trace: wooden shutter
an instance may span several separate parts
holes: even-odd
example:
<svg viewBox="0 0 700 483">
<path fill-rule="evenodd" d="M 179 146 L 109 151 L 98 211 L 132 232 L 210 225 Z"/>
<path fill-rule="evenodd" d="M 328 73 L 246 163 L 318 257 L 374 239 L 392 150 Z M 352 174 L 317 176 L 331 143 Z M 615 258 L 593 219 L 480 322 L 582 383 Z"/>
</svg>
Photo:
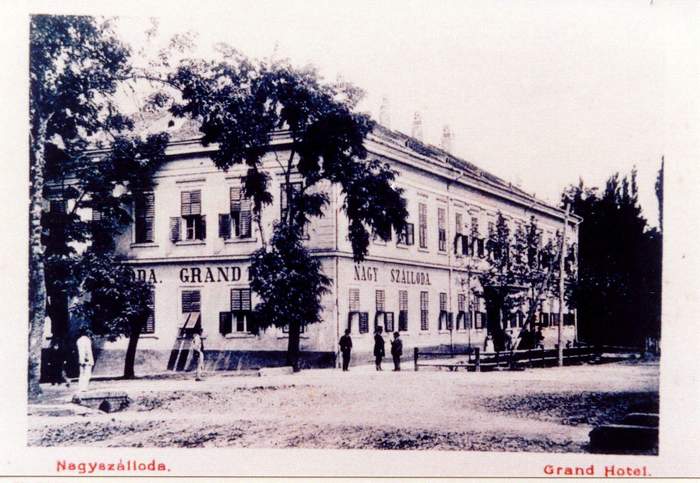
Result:
<svg viewBox="0 0 700 483">
<path fill-rule="evenodd" d="M 232 186 L 230 189 L 230 211 L 232 212 L 241 210 L 242 191 L 240 186 Z"/>
<path fill-rule="evenodd" d="M 240 234 L 241 238 L 247 238 L 251 236 L 252 209 L 252 205 L 251 200 L 245 199 L 240 202 Z"/>
<path fill-rule="evenodd" d="M 242 307 L 241 298 L 241 290 L 239 289 L 231 289 L 231 311 L 241 311 L 241 305 Z"/>
<path fill-rule="evenodd" d="M 176 242 L 180 240 L 180 231 L 181 233 L 180 224 L 180 217 L 171 217 L 169 227 L 170 235 L 170 239 L 172 242 Z"/>
<path fill-rule="evenodd" d="M 219 312 L 219 331 L 223 336 L 232 332 L 232 316 L 231 312 Z"/>
<path fill-rule="evenodd" d="M 231 238 L 231 219 L 230 214 L 226 213 L 227 214 L 219 214 L 219 238 L 223 238 L 223 239 L 227 240 Z"/>
<path fill-rule="evenodd" d="M 195 224 L 199 226 L 197 227 L 196 232 L 196 236 L 195 238 L 199 240 L 205 240 L 206 238 L 206 216 L 202 215 L 195 220 Z"/>
</svg>

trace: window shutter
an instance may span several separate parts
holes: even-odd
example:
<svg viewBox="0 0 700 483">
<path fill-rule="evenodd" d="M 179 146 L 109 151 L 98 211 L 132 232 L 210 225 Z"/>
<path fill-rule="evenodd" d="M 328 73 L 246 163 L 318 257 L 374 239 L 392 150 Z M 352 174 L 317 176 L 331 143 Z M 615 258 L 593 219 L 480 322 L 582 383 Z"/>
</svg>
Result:
<svg viewBox="0 0 700 483">
<path fill-rule="evenodd" d="M 467 256 L 469 255 L 469 240 L 467 235 L 462 235 L 462 255 Z"/>
<path fill-rule="evenodd" d="M 231 223 L 230 214 L 226 213 L 227 214 L 219 214 L 219 237 L 227 240 L 231 238 Z"/>
<path fill-rule="evenodd" d="M 188 216 L 192 214 L 191 212 L 190 191 L 182 191 L 181 194 L 181 216 Z"/>
<path fill-rule="evenodd" d="M 170 239 L 172 242 L 176 242 L 180 240 L 180 217 L 170 217 L 170 223 L 169 227 L 170 231 Z"/>
<path fill-rule="evenodd" d="M 413 222 L 406 225 L 407 231 L 407 245 L 414 245 L 414 226 Z"/>
<path fill-rule="evenodd" d="M 231 292 L 231 311 L 238 311 L 242 310 L 241 308 L 242 304 L 241 299 L 241 290 L 239 289 L 232 289 Z"/>
<path fill-rule="evenodd" d="M 195 222 L 195 223 L 199 223 L 199 231 L 198 229 L 199 240 L 205 240 L 206 238 L 206 216 L 202 214 Z"/>
<path fill-rule="evenodd" d="M 237 211 L 241 211 L 241 198 L 242 200 L 241 187 L 239 186 L 232 186 L 230 189 L 230 212 Z"/>
<path fill-rule="evenodd" d="M 219 312 L 219 331 L 223 336 L 232 332 L 232 316 L 231 312 Z"/>
<path fill-rule="evenodd" d="M 250 289 L 242 289 L 241 292 L 241 310 L 246 311 L 251 311 L 252 308 L 251 303 L 251 293 Z"/>
<path fill-rule="evenodd" d="M 197 215 L 201 214 L 201 193 L 200 189 L 195 191 L 190 192 L 191 212 L 192 215 Z"/>
<path fill-rule="evenodd" d="M 251 236 L 251 222 L 252 218 L 251 209 L 251 201 L 247 199 L 240 202 L 240 236 L 243 238 L 247 238 Z"/>
</svg>

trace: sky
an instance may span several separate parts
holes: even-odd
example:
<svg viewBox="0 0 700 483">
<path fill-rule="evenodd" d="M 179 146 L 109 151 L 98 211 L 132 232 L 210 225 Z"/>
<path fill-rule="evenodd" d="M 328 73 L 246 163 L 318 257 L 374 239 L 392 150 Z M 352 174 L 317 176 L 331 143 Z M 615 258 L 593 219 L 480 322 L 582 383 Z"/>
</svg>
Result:
<svg viewBox="0 0 700 483">
<path fill-rule="evenodd" d="M 313 64 L 327 80 L 344 79 L 365 90 L 366 96 L 359 108 L 378 118 L 383 97 L 388 99 L 390 127 L 410 134 L 414 111 L 422 115 L 424 141 L 439 145 L 444 124 L 453 132 L 452 152 L 548 201 L 557 203 L 563 188 L 582 177 L 587 185 L 600 186 L 613 172 L 627 173 L 636 165 L 642 206 L 650 225 L 658 224 L 654 182 L 664 150 L 662 126 L 665 88 L 665 49 L 661 7 L 648 0 L 623 0 L 614 2 L 421 2 L 417 1 L 353 2 L 255 2 L 207 3 L 195 10 L 175 7 L 158 11 L 159 36 L 165 40 L 175 33 L 195 32 L 200 55 L 208 55 L 216 42 L 225 42 L 251 57 L 287 57 L 296 65 Z M 148 17 L 122 17 L 118 25 L 122 36 L 136 47 L 143 43 L 143 32 L 150 24 Z"/>
</svg>

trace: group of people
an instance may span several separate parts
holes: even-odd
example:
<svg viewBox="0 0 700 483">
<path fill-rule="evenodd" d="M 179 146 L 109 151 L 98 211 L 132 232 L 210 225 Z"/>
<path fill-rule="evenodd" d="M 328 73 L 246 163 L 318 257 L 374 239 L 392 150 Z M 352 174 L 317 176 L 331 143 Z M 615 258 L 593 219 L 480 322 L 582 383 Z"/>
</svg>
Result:
<svg viewBox="0 0 700 483">
<path fill-rule="evenodd" d="M 382 361 L 385 355 L 385 341 L 382 335 L 383 331 L 381 327 L 377 327 L 375 332 L 373 354 L 375 358 L 375 367 L 377 371 L 382 371 Z M 350 363 L 352 347 L 352 339 L 350 335 L 350 330 L 346 329 L 344 335 L 340 338 L 339 343 L 340 350 L 342 357 L 342 370 L 347 372 Z M 394 333 L 391 342 L 391 353 L 394 365 L 394 371 L 400 371 L 400 361 L 403 351 L 403 346 L 399 331 Z"/>
</svg>

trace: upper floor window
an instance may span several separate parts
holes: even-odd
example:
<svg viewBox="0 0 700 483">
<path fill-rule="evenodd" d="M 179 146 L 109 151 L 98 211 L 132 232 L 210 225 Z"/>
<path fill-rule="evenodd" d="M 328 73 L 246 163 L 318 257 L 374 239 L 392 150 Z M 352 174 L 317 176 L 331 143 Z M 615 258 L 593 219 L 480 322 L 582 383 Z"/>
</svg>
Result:
<svg viewBox="0 0 700 483">
<path fill-rule="evenodd" d="M 447 250 L 447 246 L 446 243 L 447 239 L 446 234 L 446 212 L 445 208 L 440 207 L 438 210 L 438 250 L 443 252 Z"/>
<path fill-rule="evenodd" d="M 252 233 L 251 227 L 252 221 L 252 201 L 243 195 L 242 187 L 240 185 L 230 187 L 230 208 L 229 213 L 219 214 L 219 237 L 225 239 L 235 238 L 239 239 L 250 238 Z"/>
<path fill-rule="evenodd" d="M 414 245 L 414 223 L 406 223 L 402 232 L 398 236 L 397 244 L 410 245 Z"/>
<path fill-rule="evenodd" d="M 427 205 L 423 203 L 419 203 L 419 246 L 422 248 L 427 248 Z"/>
<path fill-rule="evenodd" d="M 204 240 L 206 237 L 206 217 L 202 215 L 201 202 L 201 190 L 181 191 L 181 216 L 171 218 L 170 223 L 170 228 L 171 240 L 174 242 L 182 240 Z"/>
<path fill-rule="evenodd" d="M 154 231 L 155 213 L 154 192 L 142 192 L 136 194 L 134 198 L 134 239 L 135 243 L 146 243 L 154 241 Z M 99 215 L 99 211 L 93 211 Z"/>
</svg>

